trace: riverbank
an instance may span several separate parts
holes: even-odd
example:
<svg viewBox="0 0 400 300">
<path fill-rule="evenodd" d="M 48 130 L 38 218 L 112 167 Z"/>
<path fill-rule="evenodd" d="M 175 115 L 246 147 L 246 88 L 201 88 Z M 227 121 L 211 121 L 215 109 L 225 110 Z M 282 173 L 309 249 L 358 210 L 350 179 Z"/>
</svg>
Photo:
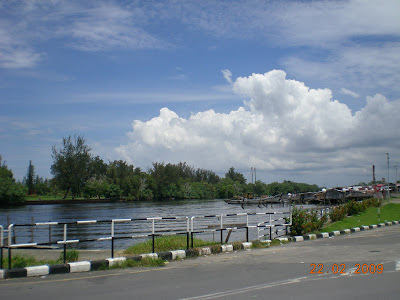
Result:
<svg viewBox="0 0 400 300">
<path fill-rule="evenodd" d="M 92 203 L 110 203 L 125 202 L 134 201 L 132 200 L 121 200 L 101 199 L 56 199 L 52 200 L 28 200 L 23 204 L 28 205 L 38 205 L 59 204 L 73 204 Z"/>
</svg>

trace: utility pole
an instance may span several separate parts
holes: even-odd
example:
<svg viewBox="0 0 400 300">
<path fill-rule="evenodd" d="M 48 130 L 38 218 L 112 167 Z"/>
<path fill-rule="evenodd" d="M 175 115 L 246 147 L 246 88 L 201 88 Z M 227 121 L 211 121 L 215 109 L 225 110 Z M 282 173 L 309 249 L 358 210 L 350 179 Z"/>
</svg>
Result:
<svg viewBox="0 0 400 300">
<path fill-rule="evenodd" d="M 396 170 L 396 174 L 395 172 L 396 175 L 394 183 L 395 183 L 396 187 L 396 194 L 398 194 L 398 188 L 397 184 L 398 178 L 397 171 L 398 165 L 396 164 L 397 165 L 393 166 Z"/>
<path fill-rule="evenodd" d="M 387 190 L 388 197 L 387 195 L 388 198 L 388 202 L 390 199 L 390 191 L 389 187 L 390 187 L 389 170 L 389 153 L 386 153 L 387 157 L 387 167 L 388 171 L 387 182 L 388 189 Z"/>
</svg>

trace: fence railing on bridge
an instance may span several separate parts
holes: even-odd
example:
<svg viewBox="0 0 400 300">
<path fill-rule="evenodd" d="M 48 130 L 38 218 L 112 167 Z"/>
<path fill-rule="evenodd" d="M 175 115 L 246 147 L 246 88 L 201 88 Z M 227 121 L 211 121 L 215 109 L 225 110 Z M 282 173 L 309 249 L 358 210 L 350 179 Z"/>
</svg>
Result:
<svg viewBox="0 0 400 300">
<path fill-rule="evenodd" d="M 291 211 L 288 212 L 242 213 L 199 216 L 190 216 L 158 217 L 123 219 L 97 220 L 86 220 L 67 222 L 42 222 L 26 224 L 10 224 L 7 229 L 0 225 L 0 269 L 3 268 L 3 249 L 8 249 L 8 268 L 11 268 L 12 249 L 38 249 L 55 245 L 63 248 L 63 261 L 66 262 L 67 245 L 96 242 L 109 242 L 112 259 L 114 255 L 115 244 L 117 240 L 128 239 L 152 239 L 152 253 L 156 252 L 156 237 L 172 235 L 186 235 L 186 249 L 194 248 L 194 235 L 211 235 L 215 238 L 215 233 L 219 233 L 221 245 L 228 242 L 232 232 L 245 231 L 244 239 L 248 242 L 250 238 L 249 230 L 256 230 L 257 239 L 273 238 L 287 233 L 287 227 L 292 224 L 292 218 Z M 101 225 L 101 237 L 86 237 L 88 228 L 82 229 L 80 227 L 97 226 Z M 34 228 L 41 228 L 48 231 L 48 238 L 34 236 Z M 30 237 L 26 234 L 22 237 L 17 239 L 16 228 L 30 232 Z M 227 232 L 225 241 L 224 236 L 225 230 Z M 52 239 L 55 234 L 56 239 Z M 110 231 L 106 230 L 108 226 Z"/>
</svg>

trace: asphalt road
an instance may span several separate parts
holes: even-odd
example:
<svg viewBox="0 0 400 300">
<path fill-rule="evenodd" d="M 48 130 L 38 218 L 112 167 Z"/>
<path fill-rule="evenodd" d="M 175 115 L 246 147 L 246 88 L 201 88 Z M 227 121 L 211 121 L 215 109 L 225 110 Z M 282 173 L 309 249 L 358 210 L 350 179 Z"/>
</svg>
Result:
<svg viewBox="0 0 400 300">
<path fill-rule="evenodd" d="M 42 278 L 23 278 L 0 281 L 0 294 L 2 299 L 163 299 L 378 299 L 400 299 L 400 225 L 396 225 L 332 238 L 286 244 L 282 246 L 223 254 L 171 262 L 162 268 L 140 268 L 47 276 Z M 382 265 L 382 272 L 377 270 Z M 358 263 L 360 267 L 357 274 Z"/>
</svg>

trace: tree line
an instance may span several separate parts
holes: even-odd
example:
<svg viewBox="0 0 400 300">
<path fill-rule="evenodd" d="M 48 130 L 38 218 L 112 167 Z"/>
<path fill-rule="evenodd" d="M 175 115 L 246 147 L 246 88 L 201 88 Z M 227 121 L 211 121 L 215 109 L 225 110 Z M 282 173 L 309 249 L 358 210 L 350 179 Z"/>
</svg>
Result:
<svg viewBox="0 0 400 300">
<path fill-rule="evenodd" d="M 28 167 L 27 174 L 21 183 L 15 182 L 12 173 L 0 159 L 0 204 L 22 203 L 26 195 L 52 195 L 56 198 L 65 198 L 70 195 L 74 198 L 105 198 L 115 200 L 123 199 L 134 200 L 199 199 L 210 199 L 217 198 L 224 199 L 243 194 L 273 195 L 289 193 L 297 193 L 321 190 L 318 186 L 288 181 L 281 183 L 275 182 L 268 184 L 258 180 L 254 183 L 247 183 L 244 176 L 231 167 L 222 178 L 212 171 L 193 167 L 184 162 L 175 164 L 160 162 L 156 162 L 146 171 L 121 160 L 116 160 L 106 163 L 98 156 L 92 156 L 90 147 L 82 136 L 74 136 L 63 138 L 61 147 L 53 146 L 52 151 L 53 164 L 51 166 L 52 180 L 44 179 L 35 174 L 35 168 L 30 160 Z M 3 194 L 3 190 L 10 189 L 10 185 L 15 185 L 15 189 L 19 194 L 14 196 Z"/>
</svg>

